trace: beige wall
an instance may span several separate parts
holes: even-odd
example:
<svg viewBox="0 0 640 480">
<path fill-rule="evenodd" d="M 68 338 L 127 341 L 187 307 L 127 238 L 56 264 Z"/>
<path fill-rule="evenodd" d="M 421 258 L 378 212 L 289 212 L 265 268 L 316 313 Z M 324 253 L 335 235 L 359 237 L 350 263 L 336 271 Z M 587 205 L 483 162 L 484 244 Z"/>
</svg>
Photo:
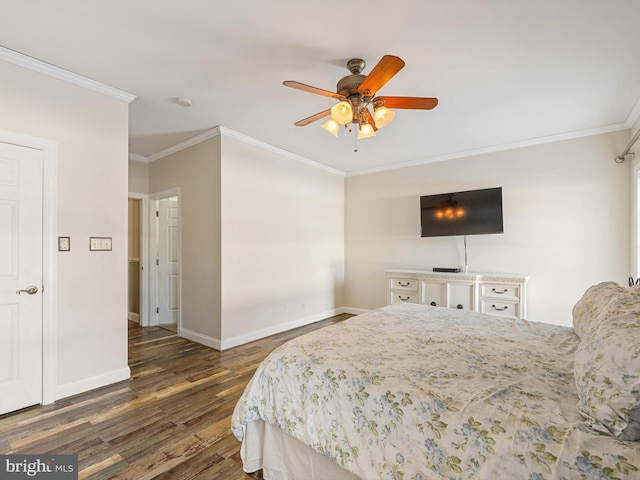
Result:
<svg viewBox="0 0 640 480">
<path fill-rule="evenodd" d="M 149 165 L 144 162 L 133 160 L 129 160 L 128 165 L 128 184 L 129 192 L 136 193 L 147 194 L 149 191 Z"/>
<path fill-rule="evenodd" d="M 231 346 L 245 341 L 333 315 L 338 307 L 344 306 L 344 177 L 223 135 L 222 144 L 222 331 L 223 346 Z"/>
<path fill-rule="evenodd" d="M 384 269 L 403 268 L 459 267 L 464 263 L 462 237 L 420 238 L 419 211 L 419 195 L 503 186 L 504 220 L 505 234 L 468 236 L 469 271 L 506 272 L 530 274 L 528 319 L 567 325 L 571 323 L 571 308 L 589 285 L 606 279 L 625 283 L 630 269 L 630 163 L 618 164 L 613 160 L 628 143 L 629 131 L 624 131 L 436 163 L 346 178 L 346 304 L 351 307 L 370 309 L 382 306 L 386 303 Z"/>
<path fill-rule="evenodd" d="M 155 161 L 149 164 L 149 191 L 151 195 L 173 188 L 180 188 L 180 216 L 182 261 L 181 270 L 182 313 L 181 325 L 187 335 L 192 332 L 210 339 L 221 339 L 221 282 L 220 278 L 221 262 L 220 221 L 220 137 L 215 137 L 196 145 Z"/>
<path fill-rule="evenodd" d="M 333 315 L 343 305 L 344 263 L 344 176 L 333 173 L 227 136 L 223 134 L 149 164 L 149 194 L 180 187 L 182 244 L 182 333 L 189 338 L 222 349 Z"/>
<path fill-rule="evenodd" d="M 57 234 L 71 237 L 71 252 L 57 253 L 57 397 L 64 396 L 128 377 L 127 354 L 127 210 L 128 104 L 97 93 L 0 61 L 0 129 L 55 141 L 58 145 L 57 184 Z M 113 250 L 109 252 L 88 252 L 89 236 L 109 236 L 113 238 Z"/>
<path fill-rule="evenodd" d="M 532 277 L 529 287 L 529 319 L 569 325 L 571 307 L 589 285 L 608 278 L 625 283 L 630 267 L 630 166 L 612 161 L 630 138 L 626 131 L 364 175 L 343 177 L 224 135 L 149 164 L 150 193 L 180 186 L 183 199 L 183 326 L 224 348 L 331 315 L 338 308 L 372 309 L 386 304 L 384 269 L 393 268 L 430 268 L 434 266 L 460 266 L 464 263 L 462 238 L 419 238 L 419 195 L 497 186 L 503 186 L 505 234 L 468 237 L 469 271 L 526 273 Z"/>
</svg>

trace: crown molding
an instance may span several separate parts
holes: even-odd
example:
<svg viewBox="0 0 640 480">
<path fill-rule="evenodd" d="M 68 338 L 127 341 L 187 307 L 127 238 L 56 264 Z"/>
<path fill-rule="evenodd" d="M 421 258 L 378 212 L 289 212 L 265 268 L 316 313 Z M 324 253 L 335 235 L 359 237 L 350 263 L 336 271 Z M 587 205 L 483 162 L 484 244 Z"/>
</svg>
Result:
<svg viewBox="0 0 640 480">
<path fill-rule="evenodd" d="M 269 152 L 298 161 L 322 170 L 341 176 L 345 176 L 345 172 L 306 158 L 288 151 L 253 138 L 228 128 L 219 126 L 213 128 L 179 143 L 155 153 L 146 157 L 134 154 L 130 154 L 129 158 L 133 159 L 132 155 L 145 159 L 140 161 L 152 162 L 200 143 L 217 136 L 226 136 Z"/>
<path fill-rule="evenodd" d="M 137 96 L 118 89 L 87 78 L 80 75 L 9 49 L 0 46 L 0 60 L 22 67 L 32 70 L 37 72 L 81 87 L 116 99 L 130 104 Z"/>
<path fill-rule="evenodd" d="M 347 177 L 363 175 L 423 165 L 433 163 L 467 157 L 539 145 L 590 136 L 624 130 L 629 128 L 625 122 L 598 128 L 567 133 L 534 138 L 521 141 L 491 146 L 483 148 L 465 151 L 455 152 L 450 154 L 438 155 L 411 161 L 403 162 L 390 165 L 351 171 L 345 173 Z"/>
<path fill-rule="evenodd" d="M 170 155 L 220 135 L 220 128 L 217 126 L 213 128 L 188 139 L 146 157 L 148 163 L 152 162 Z"/>
<path fill-rule="evenodd" d="M 625 122 L 625 124 L 628 128 L 632 128 L 638 120 L 640 117 L 640 99 L 638 99 L 638 100 L 632 109 L 630 113 Z"/>
<path fill-rule="evenodd" d="M 331 173 L 342 176 L 345 176 L 345 172 L 299 155 L 286 150 L 248 136 L 222 126 L 219 126 L 220 131 L 225 135 L 253 146 L 300 162 Z"/>
<path fill-rule="evenodd" d="M 149 162 L 148 158 L 142 155 L 137 154 L 133 153 L 130 153 L 128 157 L 129 159 L 130 160 L 145 163 L 149 163 Z"/>
<path fill-rule="evenodd" d="M 639 99 L 625 122 L 592 129 L 542 137 L 477 149 L 457 152 L 429 157 L 390 165 L 346 172 L 306 158 L 283 149 L 258 140 L 225 127 L 217 126 L 177 144 L 146 157 L 138 154 L 128 154 L 131 160 L 149 163 L 195 145 L 211 138 L 222 135 L 227 136 L 262 149 L 309 165 L 334 174 L 348 177 L 388 171 L 461 158 L 551 143 L 624 130 L 631 128 L 640 117 L 640 101 Z"/>
</svg>

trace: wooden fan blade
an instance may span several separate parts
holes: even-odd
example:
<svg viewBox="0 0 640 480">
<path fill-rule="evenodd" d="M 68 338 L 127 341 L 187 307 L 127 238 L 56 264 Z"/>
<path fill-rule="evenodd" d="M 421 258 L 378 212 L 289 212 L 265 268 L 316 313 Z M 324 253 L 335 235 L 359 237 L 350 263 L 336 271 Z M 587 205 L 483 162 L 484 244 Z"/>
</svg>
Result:
<svg viewBox="0 0 640 480">
<path fill-rule="evenodd" d="M 381 96 L 373 99 L 372 102 L 375 106 L 377 100 L 381 100 L 384 102 L 384 106 L 389 108 L 406 109 L 420 109 L 429 110 L 435 108 L 438 104 L 438 98 L 410 97 Z"/>
<path fill-rule="evenodd" d="M 295 81 L 284 81 L 283 85 L 293 88 L 308 92 L 333 98 L 341 98 L 337 93 L 325 90 L 315 87 L 311 86 Z"/>
<path fill-rule="evenodd" d="M 371 113 L 369 109 L 367 108 L 365 111 L 365 115 L 369 124 L 373 127 L 374 132 L 378 130 L 378 129 L 375 124 L 375 122 Z"/>
<path fill-rule="evenodd" d="M 328 109 L 324 111 L 323 111 L 294 123 L 295 126 L 305 126 L 313 122 L 330 115 L 331 111 L 332 110 Z"/>
<path fill-rule="evenodd" d="M 370 91 L 371 97 L 396 74 L 405 66 L 405 62 L 398 57 L 390 55 L 385 55 L 372 70 L 357 90 L 361 93 L 366 90 Z"/>
</svg>

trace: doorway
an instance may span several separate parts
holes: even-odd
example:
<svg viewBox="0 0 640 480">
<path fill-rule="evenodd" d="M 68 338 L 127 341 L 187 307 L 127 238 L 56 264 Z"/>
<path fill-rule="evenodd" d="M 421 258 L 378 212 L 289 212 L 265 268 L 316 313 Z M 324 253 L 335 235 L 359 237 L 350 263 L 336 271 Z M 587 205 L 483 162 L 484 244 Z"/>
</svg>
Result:
<svg viewBox="0 0 640 480">
<path fill-rule="evenodd" d="M 42 395 L 42 286 L 43 282 L 42 261 L 42 187 L 43 164 L 42 152 L 26 147 L 0 143 L 0 232 L 0 321 L 0 391 L 0 414 L 40 403 Z"/>
<path fill-rule="evenodd" d="M 153 235 L 152 244 L 154 262 L 151 267 L 151 274 L 153 291 L 151 297 L 155 307 L 155 318 L 152 323 L 180 334 L 181 320 L 181 250 L 179 190 L 175 189 L 152 195 L 152 205 L 155 210 L 153 217 L 156 223 L 152 229 Z"/>
<path fill-rule="evenodd" d="M 142 220 L 141 216 L 142 210 L 141 205 L 142 199 L 128 198 L 128 219 L 129 223 L 128 230 L 129 241 L 128 244 L 128 320 L 140 323 L 141 303 L 141 283 L 142 277 L 141 248 L 141 232 Z"/>
<path fill-rule="evenodd" d="M 57 294 L 57 276 L 54 241 L 57 231 L 55 221 L 57 216 L 56 189 L 57 144 L 51 141 L 0 130 L 0 380 L 0 414 L 36 404 L 49 404 L 54 401 L 57 374 L 56 359 L 57 352 L 55 298 Z"/>
<path fill-rule="evenodd" d="M 148 268 L 149 236 L 148 232 L 149 220 L 149 202 L 148 195 L 129 192 L 128 200 L 128 320 L 139 323 L 142 327 L 150 325 L 149 305 Z"/>
</svg>

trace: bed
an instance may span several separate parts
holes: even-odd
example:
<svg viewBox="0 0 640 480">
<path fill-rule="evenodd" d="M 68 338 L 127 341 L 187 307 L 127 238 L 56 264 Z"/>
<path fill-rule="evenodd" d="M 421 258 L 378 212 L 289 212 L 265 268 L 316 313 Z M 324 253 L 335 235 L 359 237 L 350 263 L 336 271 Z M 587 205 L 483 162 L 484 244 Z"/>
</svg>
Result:
<svg viewBox="0 0 640 480">
<path fill-rule="evenodd" d="M 415 480 L 438 479 L 640 479 L 640 288 L 626 288 L 609 281 L 591 287 L 573 309 L 574 328 L 413 304 L 391 305 L 300 336 L 274 350 L 261 364 L 234 409 L 231 429 L 240 442 L 244 468 L 248 472 L 263 470 L 264 479 L 394 479 Z"/>
</svg>

